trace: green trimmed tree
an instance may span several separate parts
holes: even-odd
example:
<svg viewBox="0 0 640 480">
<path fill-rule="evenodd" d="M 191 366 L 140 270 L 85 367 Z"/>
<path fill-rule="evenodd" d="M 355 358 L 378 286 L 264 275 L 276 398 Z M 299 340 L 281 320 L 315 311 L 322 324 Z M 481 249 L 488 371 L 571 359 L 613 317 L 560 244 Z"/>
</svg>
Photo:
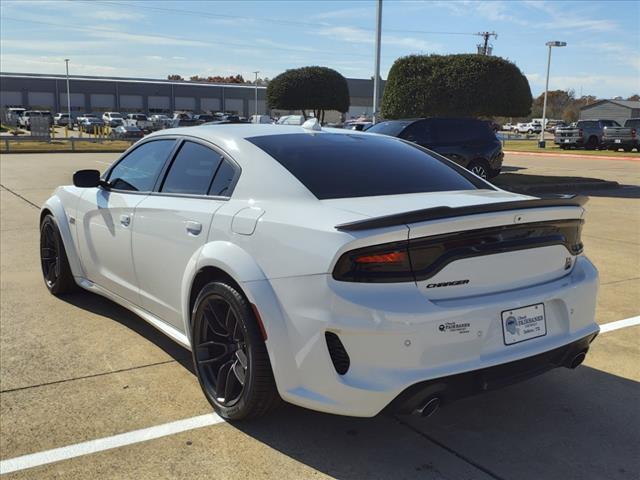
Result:
<svg viewBox="0 0 640 480">
<path fill-rule="evenodd" d="M 459 54 L 455 55 L 413 55 L 397 59 L 390 70 L 385 88 L 381 106 L 381 113 L 384 118 L 390 119 L 420 117 L 491 117 L 495 116 L 518 117 L 529 115 L 532 104 L 532 97 L 529 82 L 516 65 L 502 58 L 472 54 Z"/>
<path fill-rule="evenodd" d="M 350 102 L 348 86 L 345 78 L 338 72 L 330 68 L 315 66 L 311 66 L 288 70 L 272 79 L 267 86 L 267 101 L 271 109 L 290 110 L 300 110 L 306 119 L 308 110 L 312 111 L 317 119 L 322 122 L 324 121 L 324 111 L 329 110 L 336 110 L 343 113 L 348 110 Z"/>
</svg>

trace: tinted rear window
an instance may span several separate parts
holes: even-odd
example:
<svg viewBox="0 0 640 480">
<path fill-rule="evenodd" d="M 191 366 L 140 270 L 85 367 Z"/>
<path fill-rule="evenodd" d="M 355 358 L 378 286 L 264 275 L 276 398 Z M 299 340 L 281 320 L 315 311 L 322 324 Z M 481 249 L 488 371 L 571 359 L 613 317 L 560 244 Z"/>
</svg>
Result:
<svg viewBox="0 0 640 480">
<path fill-rule="evenodd" d="M 367 132 L 376 133 L 398 137 L 402 131 L 406 127 L 412 123 L 412 121 L 387 121 L 385 122 L 381 122 L 374 125 L 367 129 Z"/>
<path fill-rule="evenodd" d="M 625 127 L 637 128 L 640 127 L 640 119 L 630 119 L 625 122 Z"/>
<path fill-rule="evenodd" d="M 364 134 L 302 133 L 253 137 L 246 139 L 273 157 L 302 183 L 319 199 L 343 198 L 457 190 L 469 190 L 488 187 L 469 176 L 460 169 L 433 157 L 419 148 L 396 139 Z"/>
</svg>

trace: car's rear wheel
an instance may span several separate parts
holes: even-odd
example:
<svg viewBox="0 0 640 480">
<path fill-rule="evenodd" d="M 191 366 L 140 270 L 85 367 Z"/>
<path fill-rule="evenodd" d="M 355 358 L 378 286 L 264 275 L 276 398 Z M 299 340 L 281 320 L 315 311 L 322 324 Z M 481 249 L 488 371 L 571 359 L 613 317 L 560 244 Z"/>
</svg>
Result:
<svg viewBox="0 0 640 480">
<path fill-rule="evenodd" d="M 270 411 L 280 403 L 264 339 L 257 320 L 247 299 L 233 286 L 220 282 L 211 282 L 203 287 L 196 300 L 192 313 L 192 352 L 195 369 L 201 386 L 206 397 L 219 415 L 226 419 L 235 420 L 262 416 Z"/>
<path fill-rule="evenodd" d="M 598 138 L 594 136 L 590 136 L 585 146 L 586 149 L 591 150 L 595 150 L 598 146 Z"/>
<path fill-rule="evenodd" d="M 72 292 L 77 289 L 77 286 L 70 268 L 63 242 L 56 223 L 51 215 L 46 215 L 41 223 L 40 236 L 40 250 L 41 266 L 45 284 L 50 292 L 55 295 L 60 295 Z"/>
<path fill-rule="evenodd" d="M 470 163 L 467 168 L 470 171 L 476 175 L 486 180 L 489 178 L 489 167 L 486 161 L 478 159 L 480 160 L 475 160 Z"/>
</svg>

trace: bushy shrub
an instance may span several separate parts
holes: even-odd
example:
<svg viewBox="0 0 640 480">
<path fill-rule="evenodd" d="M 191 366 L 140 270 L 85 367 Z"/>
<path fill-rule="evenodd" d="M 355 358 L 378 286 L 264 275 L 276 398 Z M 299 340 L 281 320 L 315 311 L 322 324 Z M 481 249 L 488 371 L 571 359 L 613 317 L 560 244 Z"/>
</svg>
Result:
<svg viewBox="0 0 640 480">
<path fill-rule="evenodd" d="M 502 58 L 472 54 L 459 54 L 455 55 L 413 55 L 401 58 L 395 61 L 388 75 L 381 106 L 382 117 L 389 119 L 419 117 L 462 117 L 495 116 L 516 117 L 529 115 L 532 103 L 531 90 L 527 79 L 516 65 Z"/>
</svg>

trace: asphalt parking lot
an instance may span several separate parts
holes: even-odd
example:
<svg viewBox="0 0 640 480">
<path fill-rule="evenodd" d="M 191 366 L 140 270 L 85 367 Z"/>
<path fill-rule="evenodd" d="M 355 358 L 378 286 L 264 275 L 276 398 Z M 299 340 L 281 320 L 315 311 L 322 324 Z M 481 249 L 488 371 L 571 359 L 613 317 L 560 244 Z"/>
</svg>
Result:
<svg viewBox="0 0 640 480">
<path fill-rule="evenodd" d="M 640 325 L 604 332 L 596 340 L 584 365 L 573 371 L 562 369 L 508 388 L 458 402 L 427 418 L 381 415 L 372 419 L 339 418 L 286 405 L 272 416 L 250 423 L 230 424 L 207 417 L 204 426 L 85 455 L 86 447 L 64 449 L 69 459 L 8 473 L 5 478 L 226 478 L 451 479 L 635 479 L 640 478 Z M 151 434 L 137 431 L 210 413 L 190 364 L 190 354 L 126 310 L 92 293 L 80 292 L 60 300 L 48 294 L 42 282 L 38 256 L 38 207 L 57 185 L 69 183 L 72 171 L 82 168 L 104 169 L 119 154 L 13 154 L 0 157 L 1 258 L 0 343 L 0 458 L 6 467 L 17 457 L 122 434 L 139 440 Z M 596 320 L 602 325 L 640 315 L 640 161 L 507 155 L 506 171 L 527 175 L 584 176 L 620 182 L 623 188 L 591 191 L 584 234 L 585 251 L 599 269 L 602 280 Z"/>
</svg>

